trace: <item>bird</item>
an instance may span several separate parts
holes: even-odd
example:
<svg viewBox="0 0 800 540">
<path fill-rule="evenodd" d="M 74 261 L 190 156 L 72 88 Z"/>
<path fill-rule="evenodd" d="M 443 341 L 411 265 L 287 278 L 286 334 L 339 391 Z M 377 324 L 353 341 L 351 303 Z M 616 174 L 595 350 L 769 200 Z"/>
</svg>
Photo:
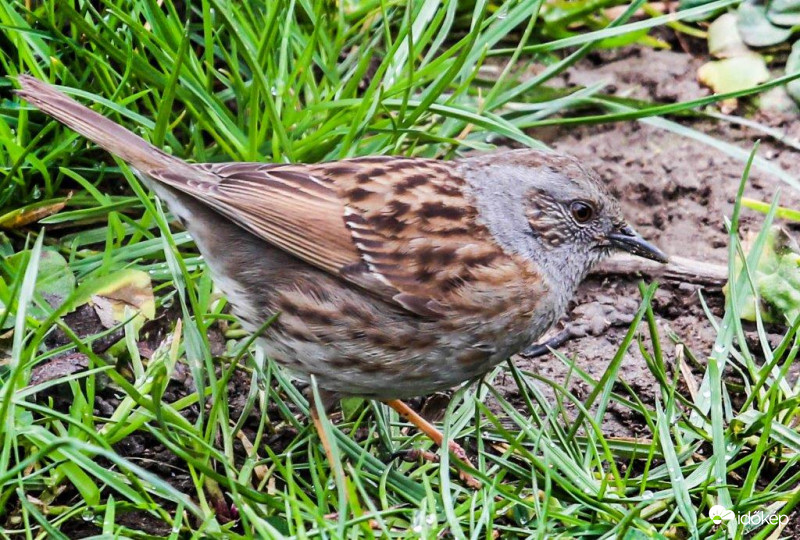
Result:
<svg viewBox="0 0 800 540">
<path fill-rule="evenodd" d="M 637 233 L 625 219 L 620 205 L 597 176 L 574 157 L 547 150 L 519 149 L 470 155 L 450 160 L 395 156 L 371 156 L 309 164 L 244 162 L 190 163 L 168 153 L 40 80 L 24 74 L 18 77 L 20 97 L 127 163 L 134 172 L 166 205 L 191 236 L 233 312 L 247 331 L 254 332 L 277 315 L 256 341 L 268 356 L 301 378 L 315 377 L 327 409 L 340 397 L 355 396 L 387 402 L 442 446 L 442 434 L 402 402 L 406 399 L 448 389 L 479 376 L 536 342 L 564 313 L 586 273 L 613 251 L 623 251 L 664 263 L 668 256 Z M 451 443 L 449 448 L 468 463 L 462 449 Z"/>
</svg>

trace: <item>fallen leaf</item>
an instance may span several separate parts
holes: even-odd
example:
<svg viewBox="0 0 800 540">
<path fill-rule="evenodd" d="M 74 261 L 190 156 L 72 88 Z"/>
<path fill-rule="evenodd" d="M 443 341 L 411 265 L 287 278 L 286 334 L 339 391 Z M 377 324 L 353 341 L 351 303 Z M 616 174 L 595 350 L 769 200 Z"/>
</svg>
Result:
<svg viewBox="0 0 800 540">
<path fill-rule="evenodd" d="M 139 326 L 147 319 L 153 319 L 155 315 L 155 302 L 150 277 L 146 272 L 132 269 L 127 269 L 115 273 L 108 277 L 105 284 L 95 290 L 91 297 L 91 302 L 103 325 L 107 328 L 113 327 L 126 320 L 133 313 L 138 313 L 135 324 Z M 125 314 L 127 309 L 129 314 Z"/>
<path fill-rule="evenodd" d="M 719 17 L 709 26 L 707 39 L 709 51 L 712 56 L 719 58 L 728 58 L 745 55 L 751 52 L 742 40 L 737 28 L 737 17 L 732 13 L 725 13 Z"/>
<path fill-rule="evenodd" d="M 749 54 L 710 62 L 702 65 L 698 70 L 698 80 L 703 84 L 709 87 L 717 94 L 747 89 L 769 80 L 769 73 L 764 60 L 759 54 L 750 52 Z M 724 110 L 730 111 L 736 107 L 736 100 L 725 100 L 721 105 Z"/>
<path fill-rule="evenodd" d="M 0 228 L 9 229 L 17 229 L 56 213 L 60 211 L 64 208 L 70 197 L 65 198 L 51 199 L 29 204 L 0 216 Z"/>
</svg>

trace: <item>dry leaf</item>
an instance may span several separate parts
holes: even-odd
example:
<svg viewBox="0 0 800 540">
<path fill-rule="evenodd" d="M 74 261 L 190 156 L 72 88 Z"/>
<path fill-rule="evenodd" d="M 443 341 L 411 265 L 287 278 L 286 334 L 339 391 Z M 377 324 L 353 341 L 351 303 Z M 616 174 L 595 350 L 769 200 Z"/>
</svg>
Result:
<svg viewBox="0 0 800 540">
<path fill-rule="evenodd" d="M 107 329 L 125 321 L 130 315 L 126 315 L 126 307 L 131 314 L 138 312 L 139 325 L 143 322 L 140 318 L 151 319 L 155 318 L 155 303 L 150 276 L 144 271 L 129 269 L 117 273 L 111 280 L 91 296 L 91 302 L 102 323 Z"/>
</svg>

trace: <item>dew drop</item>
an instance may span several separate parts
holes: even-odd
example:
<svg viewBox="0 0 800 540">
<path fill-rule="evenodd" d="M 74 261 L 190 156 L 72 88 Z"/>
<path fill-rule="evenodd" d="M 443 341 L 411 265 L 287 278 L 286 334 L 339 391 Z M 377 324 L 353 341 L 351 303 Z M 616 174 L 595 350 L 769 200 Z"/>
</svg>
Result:
<svg viewBox="0 0 800 540">
<path fill-rule="evenodd" d="M 422 526 L 420 525 L 416 525 L 412 527 L 412 531 L 419 534 L 420 533 L 422 532 Z"/>
<path fill-rule="evenodd" d="M 508 14 L 507 8 L 504 5 L 497 14 L 497 19 L 499 20 L 503 20 L 507 18 Z"/>
<path fill-rule="evenodd" d="M 719 344 L 718 344 L 714 346 L 714 352 L 720 353 L 724 353 L 725 352 L 725 348 L 723 345 Z"/>
<path fill-rule="evenodd" d="M 426 522 L 428 525 L 432 525 L 435 524 L 436 520 L 436 516 L 432 514 L 429 514 L 426 518 Z"/>
<path fill-rule="evenodd" d="M 641 498 L 644 500 L 649 500 L 653 498 L 653 492 L 649 490 L 647 490 L 642 493 Z"/>
<path fill-rule="evenodd" d="M 34 199 L 38 199 L 41 198 L 41 191 L 39 187 L 38 186 L 34 186 L 32 196 Z"/>
<path fill-rule="evenodd" d="M 94 512 L 93 512 L 89 509 L 85 509 L 81 514 L 81 518 L 83 521 L 90 522 L 94 520 L 95 516 Z"/>
<path fill-rule="evenodd" d="M 276 87 L 274 86 L 272 86 L 270 90 L 270 92 L 272 96 L 276 96 L 278 95 L 278 91 Z"/>
</svg>

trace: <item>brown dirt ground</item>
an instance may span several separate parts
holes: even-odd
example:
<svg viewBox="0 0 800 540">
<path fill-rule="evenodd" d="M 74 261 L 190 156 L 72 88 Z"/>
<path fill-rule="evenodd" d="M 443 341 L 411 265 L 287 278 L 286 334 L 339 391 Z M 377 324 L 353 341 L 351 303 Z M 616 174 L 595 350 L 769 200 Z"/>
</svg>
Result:
<svg viewBox="0 0 800 540">
<path fill-rule="evenodd" d="M 727 262 L 727 238 L 722 219 L 732 215 L 734 198 L 745 164 L 718 150 L 679 135 L 638 122 L 562 129 L 548 134 L 550 146 L 578 157 L 588 166 L 595 169 L 621 201 L 628 217 L 637 230 L 667 253 L 722 264 Z M 696 82 L 696 68 L 703 62 L 684 53 L 635 48 L 599 54 L 584 61 L 563 77 L 564 85 L 586 85 L 607 79 L 617 95 L 662 102 L 693 99 L 709 93 Z M 601 377 L 623 339 L 639 303 L 638 276 L 607 276 L 593 275 L 583 283 L 560 326 L 575 328 L 586 335 L 565 344 L 560 350 L 596 379 Z M 724 299 L 719 289 L 662 280 L 653 304 L 667 368 L 679 379 L 676 367 L 676 342 L 668 338 L 673 332 L 703 364 L 713 345 L 716 335 L 701 306 L 701 292 L 715 317 L 722 316 Z M 727 123 L 707 120 L 684 121 L 680 123 L 749 150 L 758 139 L 762 140 L 758 155 L 771 161 L 800 179 L 800 162 L 797 151 L 754 130 Z M 617 378 L 627 382 L 645 404 L 653 405 L 658 386 L 634 342 L 624 359 Z M 569 369 L 553 354 L 533 359 L 517 358 L 516 365 L 567 386 L 578 398 L 585 398 L 589 390 L 573 375 L 567 383 Z M 769 202 L 780 188 L 780 204 L 797 208 L 800 193 L 769 174 L 753 169 L 744 196 Z M 612 437 L 652 437 L 645 423 L 628 409 L 612 404 L 603 420 L 602 430 Z M 756 112 L 750 117 L 796 140 L 800 135 L 800 116 L 793 109 Z M 741 227 L 743 234 L 758 230 L 763 216 L 745 209 Z M 794 511 L 783 535 L 800 539 L 800 515 Z M 775 347 L 785 329 L 768 327 L 771 344 Z M 510 400 L 517 391 L 511 378 L 503 385 Z M 648 344 L 646 325 L 638 332 Z M 751 350 L 755 350 L 754 332 L 749 332 Z M 694 377 L 699 384 L 703 370 L 697 369 Z M 789 230 L 796 233 L 798 226 L 783 223 Z"/>
<path fill-rule="evenodd" d="M 640 233 L 669 254 L 722 264 L 727 262 L 727 236 L 722 219 L 732 214 L 734 198 L 745 164 L 716 149 L 668 131 L 640 123 L 630 122 L 563 129 L 549 135 L 549 144 L 556 149 L 576 156 L 598 173 L 621 202 L 629 220 Z M 684 53 L 637 48 L 629 48 L 598 54 L 580 63 L 563 77 L 565 85 L 586 85 L 606 79 L 616 95 L 662 102 L 699 98 L 709 92 L 696 82 L 696 69 L 702 62 Z M 593 377 L 600 378 L 620 344 L 639 305 L 638 276 L 605 276 L 601 274 L 587 278 L 560 326 L 577 329 L 586 336 L 570 341 L 560 349 Z M 673 331 L 697 358 L 702 360 L 710 353 L 716 334 L 703 311 L 699 296 L 701 292 L 716 316 L 721 316 L 724 300 L 719 289 L 661 280 L 653 305 L 666 361 L 674 364 L 676 347 L 668 334 Z M 796 151 L 753 130 L 711 120 L 680 121 L 684 124 L 749 151 L 757 138 L 762 140 L 758 155 L 770 160 L 800 179 L 800 163 Z M 634 343 L 624 360 L 618 377 L 627 381 L 645 403 L 652 403 L 658 386 Z M 782 205 L 798 207 L 800 193 L 769 174 L 753 169 L 744 196 L 769 202 L 780 187 Z M 612 407 L 603 424 L 604 431 L 613 436 L 637 436 L 647 427 L 627 411 Z M 532 359 L 519 358 L 516 365 L 556 381 L 564 381 L 569 369 L 553 355 Z M 800 122 L 796 113 L 756 113 L 755 120 L 797 138 L 800 134 Z M 743 211 L 741 232 L 758 231 L 762 218 L 759 213 Z M 580 397 L 586 392 L 574 376 L 570 389 Z M 517 390 L 510 379 L 506 390 L 512 394 Z M 771 337 L 779 340 L 781 329 L 776 328 Z M 640 332 L 647 339 L 644 326 Z"/>
</svg>

